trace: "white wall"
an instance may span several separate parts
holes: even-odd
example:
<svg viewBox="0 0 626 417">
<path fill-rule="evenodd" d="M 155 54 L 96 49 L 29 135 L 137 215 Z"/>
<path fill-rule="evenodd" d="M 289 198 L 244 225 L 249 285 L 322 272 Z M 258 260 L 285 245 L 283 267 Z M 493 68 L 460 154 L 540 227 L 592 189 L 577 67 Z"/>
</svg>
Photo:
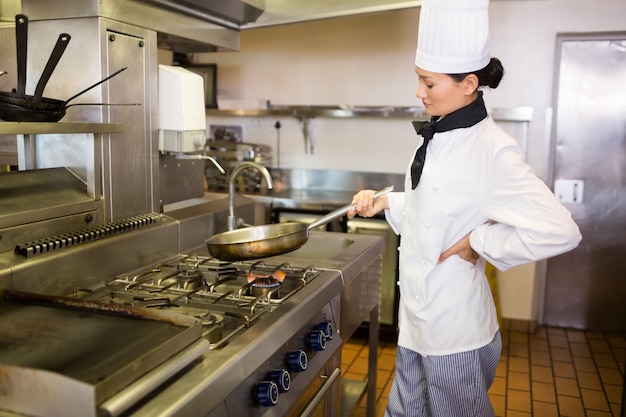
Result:
<svg viewBox="0 0 626 417">
<path fill-rule="evenodd" d="M 273 104 L 296 105 L 325 105 L 418 106 L 419 102 L 414 96 L 417 84 L 413 68 L 419 8 L 398 11 L 273 27 L 244 30 L 241 37 L 241 52 L 198 54 L 194 59 L 197 63 L 218 63 L 218 95 L 238 99 L 268 100 Z M 500 88 L 485 93 L 486 106 L 496 108 L 531 106 L 534 116 L 529 128 L 528 160 L 540 176 L 544 174 L 549 121 L 545 114 L 551 106 L 556 34 L 566 32 L 590 32 L 626 31 L 626 0 L 507 0 L 491 2 L 491 53 L 502 60 L 506 73 Z M 306 154 L 298 122 L 290 118 L 209 118 L 209 123 L 244 125 L 244 141 L 276 145 L 275 120 L 281 121 L 281 167 L 322 168 L 377 172 L 403 173 L 417 138 L 408 120 L 372 119 L 317 119 L 316 124 L 317 154 Z M 524 319 L 536 319 L 532 300 L 535 282 L 534 267 L 529 265 L 499 275 L 503 317 Z"/>
<path fill-rule="evenodd" d="M 412 9 L 402 13 L 397 12 L 242 31 L 241 52 L 209 54 L 197 58 L 201 61 L 218 63 L 218 95 L 237 98 L 270 100 L 273 105 L 393 105 L 414 106 L 420 103 L 414 96 L 416 81 L 413 67 L 418 9 Z M 317 143 L 316 155 L 304 154 L 303 135 L 298 121 L 290 117 L 279 118 L 282 125 L 280 132 L 281 146 L 280 162 L 282 168 L 338 168 L 361 171 L 403 173 L 407 162 L 407 154 L 412 151 L 417 140 L 409 120 L 354 119 L 315 119 L 314 139 Z M 276 145 L 275 117 L 259 120 L 236 119 L 232 121 L 244 125 L 244 141 Z M 221 121 L 212 119 L 208 123 Z"/>
</svg>

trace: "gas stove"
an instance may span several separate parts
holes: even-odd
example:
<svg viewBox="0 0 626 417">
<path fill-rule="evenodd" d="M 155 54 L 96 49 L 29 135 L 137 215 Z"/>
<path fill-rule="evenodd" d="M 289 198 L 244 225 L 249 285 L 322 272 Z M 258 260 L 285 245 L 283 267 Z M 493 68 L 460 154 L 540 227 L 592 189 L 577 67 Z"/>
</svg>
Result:
<svg viewBox="0 0 626 417">
<path fill-rule="evenodd" d="M 0 410 L 40 417 L 56 415 L 147 417 L 200 416 L 216 417 L 233 416 L 268 417 L 306 415 L 338 415 L 341 346 L 354 323 L 362 321 L 361 309 L 344 308 L 343 297 L 378 300 L 377 284 L 380 270 L 381 238 L 313 232 L 304 250 L 256 261 L 224 262 L 210 257 L 202 242 L 195 217 L 189 212 L 190 220 L 174 220 L 164 216 L 157 224 L 25 259 L 14 253 L 0 258 L 0 278 L 9 276 L 12 286 L 3 288 L 24 293 L 19 308 L 27 323 L 37 322 L 41 331 L 33 331 L 14 320 L 3 321 L 8 332 L 16 328 L 25 332 L 23 344 L 30 349 L 33 339 L 43 362 L 21 360 L 17 372 L 8 362 L 6 369 L 29 384 L 42 383 L 61 389 L 34 399 L 27 394 L 15 397 L 21 390 L 8 391 L 0 400 Z M 78 349 L 90 361 L 61 360 Z M 29 320 L 31 311 L 41 312 L 35 320 Z M 47 362 L 59 366 L 48 370 Z M 46 383 L 50 377 L 60 383 Z M 4 389 L 19 384 L 0 385 Z"/>
<path fill-rule="evenodd" d="M 143 309 L 165 311 L 189 316 L 202 322 L 202 338 L 210 343 L 208 350 L 184 372 L 184 377 L 172 379 L 161 388 L 158 397 L 140 400 L 134 405 L 132 415 L 139 417 L 150 416 L 195 415 L 199 406 L 210 417 L 246 415 L 255 417 L 299 414 L 312 407 L 323 411 L 323 415 L 333 415 L 337 403 L 341 337 L 338 333 L 340 308 L 339 293 L 341 285 L 340 271 L 318 267 L 305 261 L 268 258 L 256 261 L 226 262 L 193 250 L 130 272 L 117 275 L 94 287 L 75 290 L 78 299 Z M 115 397 L 100 404 L 100 412 L 117 415 Z M 332 392 L 332 402 L 329 394 L 316 401 L 310 400 L 321 387 Z"/>
<path fill-rule="evenodd" d="M 302 266 L 292 266 L 289 262 L 277 263 L 268 263 L 264 260 L 252 262 L 226 262 L 207 256 L 183 254 L 150 267 L 119 275 L 95 288 L 76 290 L 74 295 L 79 298 L 100 302 L 155 309 L 163 309 L 193 317 L 201 321 L 203 328 L 202 336 L 209 340 L 211 349 L 219 348 L 237 335 L 254 325 L 262 315 L 269 312 L 310 283 L 320 272 L 314 265 Z"/>
</svg>

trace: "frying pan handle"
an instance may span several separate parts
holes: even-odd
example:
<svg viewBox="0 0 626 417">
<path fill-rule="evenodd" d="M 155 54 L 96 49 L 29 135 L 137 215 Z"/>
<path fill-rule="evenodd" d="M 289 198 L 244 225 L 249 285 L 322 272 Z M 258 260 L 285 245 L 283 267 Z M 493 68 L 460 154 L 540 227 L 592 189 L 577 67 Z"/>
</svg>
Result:
<svg viewBox="0 0 626 417">
<path fill-rule="evenodd" d="M 314 221 L 306 227 L 308 231 L 322 225 L 324 225 L 346 214 L 352 208 L 351 204 L 345 206 L 335 210 L 325 215 Z M 375 193 L 373 197 L 375 199 L 394 190 L 394 186 L 389 186 Z"/>
<path fill-rule="evenodd" d="M 53 72 L 60 60 L 71 38 L 70 34 L 62 33 L 59 36 L 40 78 L 35 90 L 33 101 L 38 103 L 40 102 L 45 88 Z"/>
<path fill-rule="evenodd" d="M 28 38 L 28 16 L 21 14 L 17 14 L 15 17 L 16 43 L 17 73 L 17 83 L 18 81 L 16 95 L 21 98 L 25 97 L 25 91 L 27 75 L 27 60 Z"/>
<path fill-rule="evenodd" d="M 61 108 L 65 108 L 70 101 L 74 99 L 92 89 L 112 78 L 128 68 L 127 67 L 123 67 L 112 74 L 92 85 L 83 90 L 69 98 L 62 104 Z"/>
</svg>

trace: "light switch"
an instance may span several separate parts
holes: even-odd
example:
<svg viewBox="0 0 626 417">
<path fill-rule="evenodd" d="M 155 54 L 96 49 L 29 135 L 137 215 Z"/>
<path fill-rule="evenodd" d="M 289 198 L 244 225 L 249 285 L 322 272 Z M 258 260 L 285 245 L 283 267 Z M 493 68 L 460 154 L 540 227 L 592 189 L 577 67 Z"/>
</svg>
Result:
<svg viewBox="0 0 626 417">
<path fill-rule="evenodd" d="M 566 203 L 575 204 L 579 204 L 583 202 L 584 182 L 583 180 L 573 179 L 556 179 L 554 185 L 554 192 L 556 196 L 561 202 Z"/>
</svg>

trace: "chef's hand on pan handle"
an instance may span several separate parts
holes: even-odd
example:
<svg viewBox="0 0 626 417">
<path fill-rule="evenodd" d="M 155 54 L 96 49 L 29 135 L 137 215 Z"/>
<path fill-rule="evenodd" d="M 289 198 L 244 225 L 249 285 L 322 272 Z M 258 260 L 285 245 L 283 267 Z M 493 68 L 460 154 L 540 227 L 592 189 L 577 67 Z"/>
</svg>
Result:
<svg viewBox="0 0 626 417">
<path fill-rule="evenodd" d="M 388 200 L 386 194 L 382 195 L 375 199 L 374 198 L 375 190 L 363 190 L 354 195 L 351 203 L 352 207 L 348 211 L 347 215 L 349 219 L 354 218 L 357 214 L 363 217 L 371 217 L 383 210 L 388 208 Z"/>
</svg>

